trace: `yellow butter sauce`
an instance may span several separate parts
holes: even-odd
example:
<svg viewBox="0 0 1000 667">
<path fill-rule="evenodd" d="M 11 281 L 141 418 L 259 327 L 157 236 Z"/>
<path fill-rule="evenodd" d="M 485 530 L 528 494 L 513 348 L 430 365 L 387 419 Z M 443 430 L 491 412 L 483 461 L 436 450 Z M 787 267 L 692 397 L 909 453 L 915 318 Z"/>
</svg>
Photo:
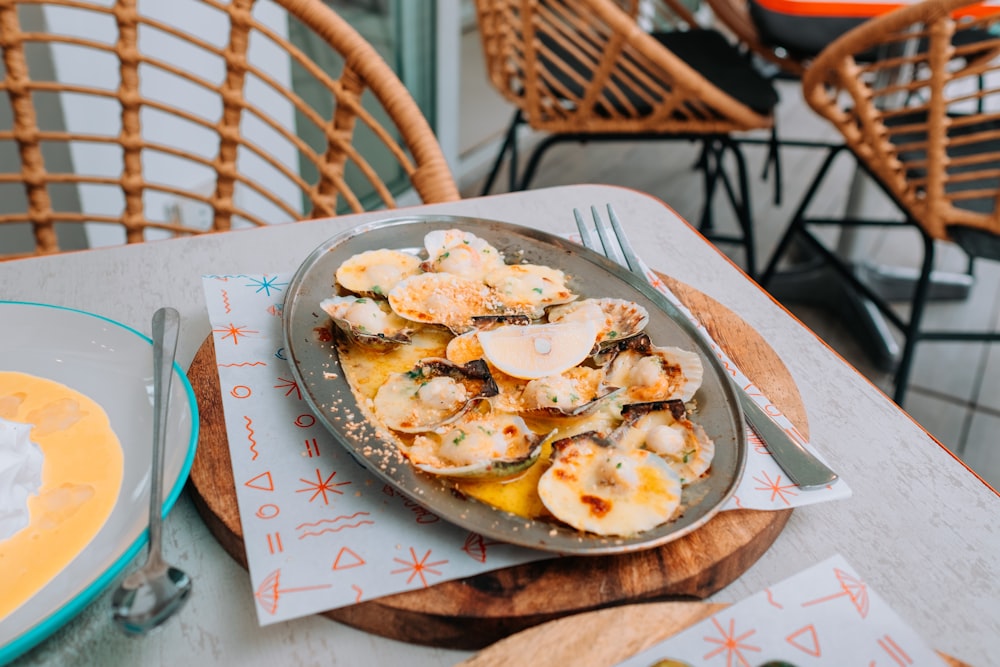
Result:
<svg viewBox="0 0 1000 667">
<path fill-rule="evenodd" d="M 422 359 L 429 357 L 444 357 L 447 343 L 453 336 L 444 330 L 427 328 L 420 331 L 413 337 L 413 344 L 401 346 L 390 351 L 376 350 L 357 345 L 342 345 L 338 346 L 340 362 L 346 378 L 368 418 L 377 421 L 370 410 L 365 409 L 366 401 L 372 399 L 390 374 L 409 371 Z M 510 480 L 445 480 L 441 480 L 464 494 L 497 508 L 528 519 L 534 519 L 550 516 L 537 493 L 538 479 L 549 466 L 551 448 L 547 440 L 538 461 L 518 478 Z M 547 434 L 554 428 L 571 424 L 575 420 L 525 419 L 528 426 L 536 433 Z M 409 444 L 413 438 L 411 434 L 394 433 L 401 443 Z"/>
<path fill-rule="evenodd" d="M 43 451 L 42 483 L 39 493 L 28 498 L 29 525 L 0 543 L 0 621 L 48 583 L 80 553 L 100 530 L 114 507 L 123 480 L 123 452 L 106 414 L 96 402 L 60 383 L 22 373 L 0 371 L 0 416 L 11 421 L 33 424 L 30 437 Z"/>
</svg>

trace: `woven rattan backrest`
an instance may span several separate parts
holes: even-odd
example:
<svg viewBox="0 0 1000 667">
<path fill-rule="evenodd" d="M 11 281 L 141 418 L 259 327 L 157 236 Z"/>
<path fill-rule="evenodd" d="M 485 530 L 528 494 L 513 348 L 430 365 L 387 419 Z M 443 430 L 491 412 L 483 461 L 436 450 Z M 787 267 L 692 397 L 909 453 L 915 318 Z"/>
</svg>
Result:
<svg viewBox="0 0 1000 667">
<path fill-rule="evenodd" d="M 792 57 L 783 51 L 770 46 L 764 43 L 750 14 L 749 7 L 747 0 L 705 0 L 718 22 L 734 36 L 749 52 L 757 55 L 765 60 L 778 66 L 783 72 L 797 77 L 801 76 L 805 68 L 803 62 Z"/>
<path fill-rule="evenodd" d="M 284 222 L 396 205 L 391 188 L 409 183 L 424 202 L 453 201 L 460 196 L 434 134 L 408 91 L 372 45 L 320 0 L 173 0 L 161 2 L 59 0 L 22 3 L 0 0 L 0 45 L 4 64 L 3 96 L 9 100 L 9 126 L 0 128 L 1 198 L 0 234 L 11 228 L 35 232 L 35 255 L 61 252 L 55 228 L 93 223 L 124 228 L 121 242 L 134 243 L 156 237 Z M 63 48 L 63 70 L 93 58 L 109 65 L 115 82 L 108 86 L 45 72 L 43 54 Z M 74 112 L 63 128 L 47 123 L 54 102 Z M 52 202 L 69 187 L 80 204 L 79 210 L 61 209 Z M 110 190 L 118 203 L 89 211 L 87 203 Z M 177 212 L 193 208 L 202 211 L 205 221 L 196 229 Z M 92 22 L 101 28 L 95 37 L 73 28 Z M 162 83 L 167 79 L 178 93 L 167 94 Z M 60 151 L 75 165 L 57 164 Z M 0 235 L 0 257 L 9 254 Z M 80 117 L 94 123 L 80 128 Z M 188 68 L 173 57 L 184 55 Z"/>
<path fill-rule="evenodd" d="M 1000 36 L 1000 8 L 971 3 L 967 0 L 927 0 L 872 19 L 830 44 L 815 60 L 803 78 L 804 95 L 809 104 L 843 134 L 846 144 L 933 238 L 948 239 L 948 225 L 964 225 L 1000 233 L 1000 149 Z"/>
<path fill-rule="evenodd" d="M 476 0 L 478 22 L 488 74 L 494 87 L 521 110 L 533 129 L 554 132 L 634 132 L 695 133 L 724 132 L 769 126 L 771 121 L 730 97 L 683 62 L 648 33 L 652 30 L 694 26 L 694 17 L 681 3 L 598 0 Z"/>
</svg>

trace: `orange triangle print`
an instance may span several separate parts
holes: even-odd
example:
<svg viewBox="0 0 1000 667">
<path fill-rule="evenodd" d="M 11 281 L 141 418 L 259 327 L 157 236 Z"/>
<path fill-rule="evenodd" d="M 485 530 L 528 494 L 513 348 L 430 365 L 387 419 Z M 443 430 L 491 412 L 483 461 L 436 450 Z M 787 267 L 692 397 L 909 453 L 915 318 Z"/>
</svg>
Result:
<svg viewBox="0 0 1000 667">
<path fill-rule="evenodd" d="M 350 549 L 346 547 L 342 547 L 335 559 L 332 566 L 332 570 L 341 570 L 361 566 L 366 564 L 365 560 Z"/>
<path fill-rule="evenodd" d="M 259 490 L 274 491 L 273 479 L 269 470 L 245 482 L 245 486 Z"/>
<path fill-rule="evenodd" d="M 814 626 L 810 624 L 791 634 L 786 637 L 787 642 L 796 648 L 811 656 L 818 657 L 822 656 L 817 635 Z"/>
</svg>

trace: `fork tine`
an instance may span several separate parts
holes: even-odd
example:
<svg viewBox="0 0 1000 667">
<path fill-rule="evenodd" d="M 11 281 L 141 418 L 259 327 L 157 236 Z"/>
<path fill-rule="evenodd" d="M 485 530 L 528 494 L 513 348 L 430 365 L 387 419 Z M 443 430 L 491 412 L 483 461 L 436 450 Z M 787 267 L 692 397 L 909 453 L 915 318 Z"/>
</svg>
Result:
<svg viewBox="0 0 1000 667">
<path fill-rule="evenodd" d="M 624 254 L 627 267 L 632 271 L 638 273 L 642 273 L 642 265 L 622 228 L 615 212 L 612 206 L 608 203 L 607 208 L 613 231 L 621 249 Z"/>
<path fill-rule="evenodd" d="M 608 258 L 620 265 L 627 267 L 626 260 L 622 254 L 620 246 L 616 238 L 610 233 L 606 224 L 604 223 L 596 206 L 591 206 L 591 210 L 601 242 L 604 248 L 605 254 Z"/>
<path fill-rule="evenodd" d="M 579 209 L 574 208 L 573 211 L 576 223 L 581 239 L 582 244 L 587 248 L 594 249 L 597 247 L 588 227 L 584 221 L 581 213 Z"/>
</svg>

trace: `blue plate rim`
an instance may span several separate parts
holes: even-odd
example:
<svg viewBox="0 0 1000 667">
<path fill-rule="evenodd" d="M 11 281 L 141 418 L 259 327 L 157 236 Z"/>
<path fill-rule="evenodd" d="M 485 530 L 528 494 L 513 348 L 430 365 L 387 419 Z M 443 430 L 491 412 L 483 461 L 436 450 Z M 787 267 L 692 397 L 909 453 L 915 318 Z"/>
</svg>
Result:
<svg viewBox="0 0 1000 667">
<path fill-rule="evenodd" d="M 148 527 L 136 539 L 104 572 L 69 601 L 16 638 L 0 648 L 0 664 L 5 664 L 19 657 L 39 644 L 77 615 L 97 597 L 122 571 L 148 542 Z M 179 498 L 192 467 L 199 435 L 199 415 L 196 397 L 185 372 L 178 363 L 174 361 L 174 371 L 181 380 L 192 416 L 192 427 L 186 456 L 177 479 L 164 501 L 162 513 L 164 518 Z M 131 327 L 108 317 L 71 307 L 28 301 L 0 300 L 0 307 L 7 305 L 31 306 L 68 311 L 102 320 L 130 332 L 152 346 L 151 338 Z"/>
</svg>

